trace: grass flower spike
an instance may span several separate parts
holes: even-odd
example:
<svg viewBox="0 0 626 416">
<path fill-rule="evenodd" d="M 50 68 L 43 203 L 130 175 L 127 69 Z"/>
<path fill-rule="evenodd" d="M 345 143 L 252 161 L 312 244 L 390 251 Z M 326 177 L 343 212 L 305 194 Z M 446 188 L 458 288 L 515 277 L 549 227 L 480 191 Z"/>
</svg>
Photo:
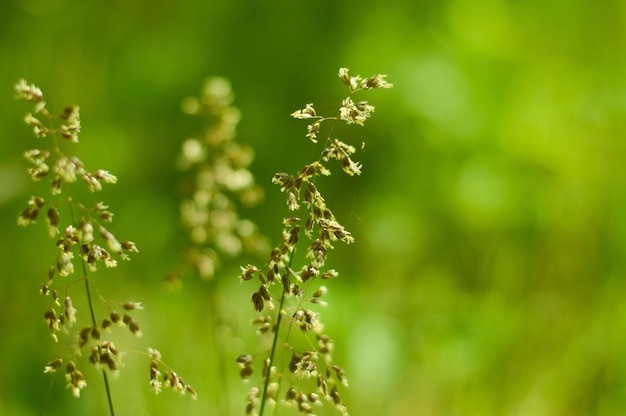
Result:
<svg viewBox="0 0 626 416">
<path fill-rule="evenodd" d="M 325 401 L 333 404 L 341 414 L 348 414 L 339 389 L 348 384 L 344 370 L 333 362 L 334 341 L 325 332 L 318 307 L 327 305 L 323 298 L 329 289 L 327 285 L 319 282 L 338 277 L 338 272 L 326 266 L 328 255 L 338 241 L 349 244 L 355 241 L 351 233 L 341 224 L 328 206 L 318 186 L 318 178 L 331 175 L 332 162 L 336 161 L 340 169 L 350 176 L 361 175 L 362 165 L 353 159 L 356 148 L 332 136 L 336 123 L 362 126 L 376 109 L 366 101 L 355 101 L 353 97 L 358 91 L 393 87 L 385 79 L 386 75 L 377 75 L 367 78 L 349 75 L 348 69 L 340 68 L 339 75 L 341 81 L 349 87 L 349 96 L 343 100 L 336 115 L 324 116 L 319 114 L 312 102 L 291 114 L 294 118 L 308 122 L 305 137 L 315 144 L 324 136 L 323 147 L 315 160 L 304 165 L 294 174 L 276 173 L 271 180 L 286 196 L 286 203 L 289 214 L 282 223 L 282 241 L 271 250 L 265 264 L 261 268 L 250 264 L 242 267 L 240 279 L 257 287 L 250 298 L 257 315 L 252 321 L 259 335 L 271 337 L 271 348 L 263 358 L 248 354 L 240 355 L 237 361 L 242 379 L 249 379 L 254 373 L 254 363 L 260 359 L 261 386 L 252 386 L 247 399 L 246 414 L 263 416 L 268 405 L 280 402 L 296 407 L 302 414 L 313 414 L 313 408 Z M 305 250 L 304 263 L 299 267 L 295 265 L 295 254 L 298 248 Z M 328 134 L 322 135 L 322 126 L 329 124 Z"/>
<path fill-rule="evenodd" d="M 226 79 L 214 77 L 205 81 L 200 98 L 188 97 L 183 101 L 183 111 L 191 115 L 199 116 L 206 120 L 206 126 L 202 135 L 184 140 L 178 162 L 180 168 L 189 173 L 185 189 L 187 195 L 180 205 L 181 220 L 188 236 L 187 259 L 199 276 L 205 279 L 213 278 L 222 258 L 233 258 L 245 252 L 255 254 L 267 246 L 254 223 L 239 216 L 238 205 L 250 206 L 259 203 L 263 197 L 263 191 L 254 181 L 254 177 L 248 169 L 254 158 L 253 149 L 236 141 L 236 128 L 240 118 L 239 109 L 231 104 L 234 98 L 230 84 Z"/>
<path fill-rule="evenodd" d="M 133 240 L 119 239 L 112 231 L 113 213 L 105 203 L 97 199 L 89 203 L 73 198 L 75 187 L 81 183 L 91 193 L 102 191 L 105 186 L 117 183 L 118 178 L 106 169 L 89 170 L 78 157 L 69 153 L 66 148 L 79 142 L 81 127 L 79 106 L 69 106 L 57 117 L 48 111 L 41 88 L 22 80 L 15 85 L 17 98 L 33 104 L 33 111 L 26 114 L 24 120 L 39 141 L 39 146 L 25 151 L 24 156 L 29 165 L 28 172 L 33 181 L 48 184 L 48 191 L 30 198 L 25 209 L 18 216 L 17 223 L 21 226 L 28 226 L 42 220 L 46 225 L 48 235 L 53 239 L 58 253 L 49 270 L 39 292 L 49 299 L 43 317 L 53 340 L 58 341 L 61 334 L 76 337 L 75 346 L 66 356 L 53 359 L 45 365 L 43 373 L 54 373 L 64 365 L 67 387 L 76 398 L 88 385 L 87 378 L 81 369 L 85 365 L 90 365 L 102 371 L 110 415 L 114 416 L 114 407 L 107 374 L 119 372 L 122 353 L 108 337 L 114 326 L 122 327 L 138 338 L 143 335 L 140 325 L 135 318 L 135 313 L 142 308 L 140 302 L 131 301 L 120 303 L 107 301 L 99 295 L 91 275 L 101 267 L 114 268 L 122 261 L 127 261 L 139 250 Z M 181 383 L 186 391 L 194 390 L 169 370 L 162 375 L 164 383 L 179 391 Z M 75 305 L 74 298 L 81 295 L 74 285 L 84 283 L 84 292 L 89 318 L 85 319 Z M 101 302 L 100 315 L 96 314 L 94 302 L 98 298 Z M 153 372 L 149 383 L 156 383 Z M 162 362 L 153 358 L 151 362 Z"/>
</svg>

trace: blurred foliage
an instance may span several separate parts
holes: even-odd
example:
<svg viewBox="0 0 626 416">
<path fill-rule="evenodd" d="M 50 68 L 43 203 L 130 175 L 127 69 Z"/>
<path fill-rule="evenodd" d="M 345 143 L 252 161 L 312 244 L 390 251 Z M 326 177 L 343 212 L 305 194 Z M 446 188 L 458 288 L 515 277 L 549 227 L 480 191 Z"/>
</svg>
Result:
<svg viewBox="0 0 626 416">
<path fill-rule="evenodd" d="M 128 353 L 126 368 L 111 384 L 119 415 L 206 414 L 215 410 L 221 383 L 228 385 L 230 414 L 242 414 L 246 387 L 238 379 L 234 358 L 255 339 L 248 323 L 252 313 L 249 288 L 236 282 L 238 263 L 222 271 L 218 291 L 228 330 L 224 335 L 233 362 L 228 379 L 219 378 L 206 305 L 208 285 L 188 275 L 178 290 L 167 289 L 162 278 L 179 262 L 183 241 L 178 219 L 179 179 L 174 160 L 181 142 L 201 128 L 180 112 L 183 97 L 197 94 L 203 78 L 216 74 L 231 79 L 243 116 L 238 139 L 254 147 L 257 155 L 252 171 L 266 189 L 267 203 L 247 213 L 271 239 L 279 238 L 279 224 L 286 212 L 282 196 L 268 181 L 275 172 L 294 170 L 318 151 L 304 138 L 303 126 L 288 115 L 308 102 L 336 107 L 346 92 L 335 74 L 342 65 L 363 76 L 385 72 L 396 88 L 367 97 L 378 109 L 366 128 L 345 130 L 363 150 L 364 175 L 350 182 L 339 175 L 319 181 L 337 217 L 357 237 L 357 245 L 337 248 L 329 260 L 341 275 L 330 287 L 329 306 L 322 315 L 337 344 L 336 358 L 347 370 L 352 387 L 344 394 L 353 415 L 620 415 L 626 413 L 626 189 L 623 134 L 626 111 L 626 3 L 620 1 L 500 0 L 291 2 L 258 0 L 153 2 L 143 1 L 9 0 L 0 3 L 0 126 L 0 201 L 2 278 L 0 282 L 0 414 L 33 415 L 43 407 L 52 378 L 41 373 L 55 348 L 41 319 L 46 301 L 36 294 L 56 250 L 41 225 L 23 230 L 15 221 L 33 190 L 20 155 L 34 140 L 22 122 L 25 106 L 13 100 L 12 85 L 22 77 L 41 86 L 52 110 L 72 102 L 80 105 L 84 131 L 77 151 L 88 166 L 106 168 L 117 175 L 120 183 L 101 194 L 116 214 L 113 229 L 138 243 L 140 252 L 132 262 L 94 276 L 105 298 L 142 301 L 146 309 L 139 315 L 145 342 L 157 348 L 200 394 L 197 403 L 167 392 L 151 398 L 147 367 Z M 79 401 L 66 391 L 61 374 L 53 383 L 46 414 L 104 414 L 105 404 L 99 374 L 86 370 L 89 385 Z"/>
</svg>

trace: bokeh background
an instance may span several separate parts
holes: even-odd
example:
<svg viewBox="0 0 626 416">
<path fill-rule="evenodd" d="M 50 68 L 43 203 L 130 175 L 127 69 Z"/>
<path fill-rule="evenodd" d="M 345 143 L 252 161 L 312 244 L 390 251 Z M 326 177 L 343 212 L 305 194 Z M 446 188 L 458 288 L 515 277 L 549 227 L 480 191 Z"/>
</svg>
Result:
<svg viewBox="0 0 626 416">
<path fill-rule="evenodd" d="M 41 189 L 29 181 L 21 154 L 36 142 L 21 120 L 30 107 L 13 99 L 12 86 L 22 77 L 41 86 L 52 110 L 73 102 L 80 105 L 84 129 L 76 152 L 88 167 L 109 169 L 120 181 L 99 195 L 113 209 L 115 235 L 136 241 L 141 251 L 132 261 L 94 276 L 99 291 L 109 300 L 141 300 L 146 308 L 137 315 L 145 337 L 118 341 L 129 349 L 159 348 L 166 359 L 200 394 L 197 402 L 168 391 L 154 398 L 149 390 L 147 362 L 129 351 L 122 374 L 111 382 L 118 415 L 242 414 L 248 386 L 238 379 L 234 357 L 255 348 L 249 321 L 253 314 L 249 299 L 252 289 L 237 281 L 239 260 L 225 266 L 218 277 L 220 309 L 229 329 L 220 334 L 226 346 L 226 366 L 218 361 L 207 303 L 209 284 L 187 275 L 175 290 L 164 283 L 164 276 L 179 264 L 185 239 L 179 224 L 180 178 L 174 159 L 183 140 L 201 131 L 201 123 L 181 113 L 181 99 L 198 94 L 203 79 L 217 74 L 231 80 L 243 117 L 237 134 L 240 141 L 254 147 L 257 156 L 251 169 L 266 192 L 266 203 L 246 213 L 274 243 L 280 236 L 279 223 L 286 214 L 283 197 L 270 183 L 271 175 L 309 163 L 318 152 L 304 137 L 304 124 L 288 116 L 309 101 L 333 112 L 346 92 L 336 75 L 342 65 L 363 76 L 386 72 L 395 89 L 370 92 L 366 97 L 378 110 L 364 128 L 347 129 L 345 139 L 364 149 L 358 154 L 365 171 L 358 179 L 338 174 L 319 183 L 337 217 L 358 239 L 355 245 L 335 249 L 329 260 L 341 278 L 332 282 L 323 319 L 336 344 L 335 360 L 345 367 L 352 386 L 344 394 L 352 415 L 623 415 L 626 411 L 626 199 L 624 120 L 626 113 L 626 3 L 619 1 L 502 0 L 286 2 L 249 0 L 152 2 L 146 1 L 7 0 L 0 2 L 0 261 L 0 414 L 13 415 L 62 415 L 107 414 L 99 373 L 85 367 L 88 384 L 78 401 L 65 389 L 61 373 L 56 379 L 42 373 L 43 365 L 69 347 L 52 343 L 41 317 L 48 301 L 37 294 L 56 252 L 42 224 L 22 230 L 15 221 L 30 195 Z"/>
</svg>

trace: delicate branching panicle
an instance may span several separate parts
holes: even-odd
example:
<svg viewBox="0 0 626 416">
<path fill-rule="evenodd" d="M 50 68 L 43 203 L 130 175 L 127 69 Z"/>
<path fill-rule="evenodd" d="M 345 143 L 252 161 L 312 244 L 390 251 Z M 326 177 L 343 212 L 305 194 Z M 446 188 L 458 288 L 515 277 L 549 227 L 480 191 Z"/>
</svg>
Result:
<svg viewBox="0 0 626 416">
<path fill-rule="evenodd" d="M 252 173 L 247 169 L 254 157 L 253 150 L 249 147 L 238 143 L 236 139 L 236 127 L 240 119 L 240 111 L 232 105 L 233 95 L 229 82 L 222 78 L 211 78 L 205 81 L 200 98 L 190 97 L 183 101 L 183 111 L 189 114 L 200 116 L 206 119 L 206 128 L 202 135 L 188 139 L 183 143 L 179 163 L 180 168 L 190 173 L 187 189 L 188 196 L 182 202 L 180 207 L 182 222 L 187 231 L 189 239 L 188 260 L 194 267 L 198 275 L 204 278 L 213 278 L 220 257 L 234 257 L 243 252 L 255 252 L 263 251 L 266 245 L 255 224 L 248 220 L 240 218 L 237 208 L 238 204 L 250 206 L 259 202 L 263 197 L 263 192 L 255 183 Z"/>
<path fill-rule="evenodd" d="M 348 69 L 342 68 L 339 72 L 340 80 L 349 87 L 349 96 L 343 100 L 336 115 L 326 116 L 319 115 L 312 102 L 291 114 L 293 118 L 309 121 L 305 136 L 314 143 L 318 143 L 323 125 L 330 122 L 329 131 L 318 159 L 305 165 L 294 174 L 276 173 L 272 180 L 286 196 L 287 209 L 293 213 L 283 221 L 282 241 L 271 252 L 264 266 L 260 267 L 250 264 L 241 268 L 240 280 L 253 282 L 255 289 L 251 297 L 252 304 L 258 315 L 252 322 L 259 334 L 272 336 L 272 346 L 260 372 L 263 387 L 252 387 L 247 401 L 246 414 L 263 414 L 267 404 L 275 402 L 280 396 L 281 385 L 289 384 L 283 402 L 296 406 L 302 414 L 313 414 L 313 407 L 324 401 L 330 402 L 343 414 L 348 414 L 338 389 L 340 385 L 347 386 L 347 380 L 342 369 L 333 362 L 332 354 L 334 346 L 332 339 L 325 334 L 320 315 L 314 308 L 327 305 L 323 299 L 328 290 L 326 286 L 320 286 L 316 281 L 338 277 L 336 270 L 325 268 L 328 255 L 338 241 L 349 244 L 355 241 L 351 233 L 340 223 L 326 203 L 317 184 L 318 178 L 331 175 L 331 161 L 337 161 L 341 170 L 350 176 L 361 175 L 362 165 L 353 159 L 355 147 L 331 136 L 335 123 L 363 125 L 376 109 L 366 101 L 353 101 L 353 95 L 359 91 L 393 87 L 385 79 L 386 75 L 377 75 L 367 78 L 349 75 Z M 248 379 L 253 375 L 255 358 L 251 355 L 242 355 L 237 359 L 242 379 Z M 305 263 L 298 269 L 293 263 L 296 249 L 304 245 Z M 307 392 L 300 387 L 299 380 L 315 380 L 316 390 Z M 285 357 L 278 348 L 288 351 L 291 358 L 288 362 L 277 363 L 278 357 Z M 279 296 L 277 311 L 274 296 Z M 300 345 L 308 345 L 310 349 L 302 350 Z M 304 342 L 297 341 L 296 336 L 301 336 Z M 283 320 L 289 328 L 284 329 Z"/>
<path fill-rule="evenodd" d="M 117 238 L 111 230 L 113 214 L 104 202 L 99 201 L 88 203 L 75 200 L 72 196 L 74 186 L 81 182 L 92 193 L 103 190 L 103 185 L 117 183 L 117 177 L 105 169 L 88 170 L 78 157 L 67 153 L 65 143 L 78 144 L 81 125 L 78 106 L 69 106 L 57 117 L 48 111 L 41 89 L 23 80 L 15 85 L 17 98 L 34 104 L 33 112 L 26 115 L 25 121 L 33 130 L 34 135 L 41 140 L 38 147 L 24 152 L 24 157 L 29 164 L 28 173 L 35 182 L 48 182 L 48 193 L 44 196 L 32 196 L 16 221 L 21 226 L 29 226 L 43 217 L 49 236 L 54 239 L 57 252 L 56 259 L 48 270 L 46 278 L 39 292 L 50 299 L 43 316 L 54 341 L 58 341 L 59 334 L 63 332 L 75 337 L 76 341 L 75 348 L 64 358 L 55 358 L 44 367 L 44 373 L 54 373 L 66 360 L 65 373 L 68 388 L 76 398 L 87 384 L 84 374 L 79 369 L 80 357 L 87 357 L 89 364 L 102 370 L 110 413 L 114 414 L 107 373 L 117 373 L 122 355 L 114 343 L 107 337 L 114 325 L 125 328 L 138 338 L 143 334 L 139 324 L 134 317 L 134 312 L 143 308 L 139 302 L 113 303 L 99 297 L 103 305 L 101 315 L 96 317 L 92 293 L 96 288 L 88 273 L 94 272 L 100 267 L 115 268 L 119 261 L 129 260 L 131 254 L 139 252 L 134 242 Z M 89 310 L 89 319 L 84 324 L 73 300 L 78 295 L 74 283 L 84 281 L 84 294 Z"/>
</svg>

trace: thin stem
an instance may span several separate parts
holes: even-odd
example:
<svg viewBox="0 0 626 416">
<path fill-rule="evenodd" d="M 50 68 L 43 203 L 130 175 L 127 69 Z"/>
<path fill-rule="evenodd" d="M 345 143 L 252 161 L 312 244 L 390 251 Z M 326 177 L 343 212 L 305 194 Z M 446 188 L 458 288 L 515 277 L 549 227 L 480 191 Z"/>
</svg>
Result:
<svg viewBox="0 0 626 416">
<path fill-rule="evenodd" d="M 83 259 L 81 255 L 81 263 L 84 279 L 86 292 L 92 324 L 93 328 L 97 326 L 93 304 L 92 300 L 90 284 L 86 266 L 84 259 Z M 110 416 L 115 416 L 115 413 L 113 405 L 112 396 L 107 374 L 103 367 L 102 372 L 106 393 Z M 76 223 L 76 219 L 72 203 L 71 196 L 68 200 L 71 215 L 73 223 Z"/>
<path fill-rule="evenodd" d="M 97 325 L 96 322 L 94 310 L 91 295 L 90 285 L 85 266 L 84 261 L 82 261 L 82 266 L 84 274 L 85 288 L 87 296 L 92 323 L 94 327 Z M 112 400 L 112 396 L 107 374 L 103 368 L 102 370 L 103 380 L 104 382 L 109 410 L 110 415 L 115 416 L 115 413 Z"/>
<path fill-rule="evenodd" d="M 107 393 L 107 397 L 110 415 L 113 416 L 115 415 L 110 388 L 108 380 L 108 377 L 105 370 L 103 369 L 102 371 L 105 388 Z"/>
<path fill-rule="evenodd" d="M 54 384 L 56 373 L 53 373 L 53 376 L 50 383 L 48 391 L 46 395 L 44 403 L 39 416 L 43 416 L 47 407 L 52 391 L 53 386 Z"/>
<path fill-rule="evenodd" d="M 92 300 L 90 286 L 88 277 L 83 263 L 84 280 L 85 284 L 85 288 L 87 296 L 92 324 L 94 326 L 96 326 L 96 320 L 95 315 L 92 304 Z"/>
<path fill-rule="evenodd" d="M 270 380 L 270 375 L 276 350 L 280 327 L 282 320 L 282 310 L 286 296 L 287 288 L 283 288 L 283 289 L 280 301 L 279 310 L 275 330 L 268 364 L 265 376 L 264 386 L 263 391 L 260 408 L 259 416 L 263 416 L 266 400 L 266 396 Z"/>
<path fill-rule="evenodd" d="M 266 401 L 266 397 L 269 386 L 271 370 L 275 356 L 283 313 L 282 313 L 285 300 L 289 287 L 283 287 L 278 311 L 278 315 L 275 328 L 269 360 L 265 376 L 263 391 L 260 408 L 259 416 L 263 416 Z M 290 270 L 293 262 L 295 252 L 295 248 L 291 251 L 288 264 L 285 270 Z"/>
</svg>

